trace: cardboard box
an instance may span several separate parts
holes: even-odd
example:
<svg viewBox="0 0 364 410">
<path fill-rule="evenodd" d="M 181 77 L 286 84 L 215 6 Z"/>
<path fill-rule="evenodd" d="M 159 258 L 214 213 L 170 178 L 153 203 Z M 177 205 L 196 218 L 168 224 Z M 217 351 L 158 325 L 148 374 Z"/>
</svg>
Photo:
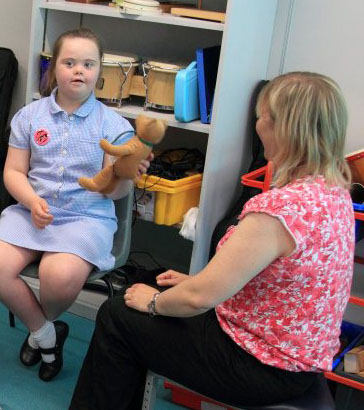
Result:
<svg viewBox="0 0 364 410">
<path fill-rule="evenodd" d="M 361 345 L 354 348 L 345 354 L 344 359 L 344 371 L 350 373 L 358 373 L 364 370 L 364 345 Z"/>
</svg>

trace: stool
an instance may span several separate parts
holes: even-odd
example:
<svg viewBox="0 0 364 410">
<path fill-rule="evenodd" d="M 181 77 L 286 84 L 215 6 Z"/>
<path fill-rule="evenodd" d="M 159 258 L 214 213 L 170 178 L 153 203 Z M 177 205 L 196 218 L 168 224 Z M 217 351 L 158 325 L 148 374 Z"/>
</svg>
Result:
<svg viewBox="0 0 364 410">
<path fill-rule="evenodd" d="M 298 398 L 282 403 L 263 406 L 246 406 L 243 408 L 238 408 L 222 404 L 219 405 L 207 402 L 203 403 L 202 410 L 225 410 L 226 408 L 238 410 L 335 410 L 335 404 L 328 387 L 326 380 L 323 375 L 319 375 L 316 380 L 303 397 Z M 156 374 L 149 370 L 147 375 L 142 410 L 154 410 L 156 398 L 156 390 L 158 378 L 167 379 L 164 377 Z M 198 394 L 172 381 L 170 382 L 193 393 Z"/>
</svg>

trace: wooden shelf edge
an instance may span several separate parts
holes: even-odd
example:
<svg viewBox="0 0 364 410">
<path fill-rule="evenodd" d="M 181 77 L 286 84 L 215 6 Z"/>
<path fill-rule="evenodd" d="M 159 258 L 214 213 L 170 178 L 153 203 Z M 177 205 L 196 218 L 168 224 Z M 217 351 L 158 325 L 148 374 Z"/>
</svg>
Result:
<svg viewBox="0 0 364 410">
<path fill-rule="evenodd" d="M 337 374 L 333 372 L 325 372 L 324 374 L 327 379 L 343 384 L 356 389 L 359 390 L 364 391 L 364 382 L 362 383 L 357 381 Z"/>
</svg>

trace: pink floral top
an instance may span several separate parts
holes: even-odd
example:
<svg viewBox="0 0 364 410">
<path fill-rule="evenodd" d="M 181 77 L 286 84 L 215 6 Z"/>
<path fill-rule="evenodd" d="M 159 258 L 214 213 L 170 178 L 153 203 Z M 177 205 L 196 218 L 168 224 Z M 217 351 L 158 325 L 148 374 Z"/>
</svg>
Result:
<svg viewBox="0 0 364 410">
<path fill-rule="evenodd" d="M 352 278 L 354 247 L 354 219 L 351 199 L 347 190 L 339 187 L 327 187 L 323 177 L 297 180 L 279 189 L 276 188 L 256 196 L 247 202 L 241 214 L 240 219 L 250 212 L 263 212 L 278 218 L 293 237 L 297 247 L 290 256 L 280 257 L 246 284 L 237 294 L 216 307 L 217 316 L 222 328 L 236 343 L 263 363 L 290 371 L 324 371 L 331 370 L 333 356 L 337 353 L 339 346 L 340 327 L 345 307 L 348 301 Z M 218 249 L 228 240 L 236 227 L 232 226 L 218 244 Z"/>
</svg>

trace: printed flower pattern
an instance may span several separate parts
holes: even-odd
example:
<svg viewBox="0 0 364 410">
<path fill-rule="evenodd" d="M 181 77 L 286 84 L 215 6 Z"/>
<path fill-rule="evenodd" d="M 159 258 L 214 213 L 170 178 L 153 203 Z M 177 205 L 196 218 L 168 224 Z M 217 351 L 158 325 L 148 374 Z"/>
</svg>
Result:
<svg viewBox="0 0 364 410">
<path fill-rule="evenodd" d="M 276 188 L 256 196 L 247 202 L 241 214 L 240 219 L 250 212 L 263 212 L 278 218 L 294 238 L 297 247 L 290 256 L 278 258 L 269 266 L 255 277 L 231 298 L 216 307 L 217 315 L 223 330 L 240 346 L 265 364 L 291 371 L 324 371 L 331 370 L 333 356 L 337 353 L 339 346 L 340 325 L 350 292 L 353 271 L 354 239 L 354 218 L 351 199 L 348 191 L 340 187 L 330 187 L 326 185 L 323 177 L 299 179 L 279 189 Z M 218 244 L 218 250 L 228 240 L 235 228 L 231 226 Z"/>
</svg>

